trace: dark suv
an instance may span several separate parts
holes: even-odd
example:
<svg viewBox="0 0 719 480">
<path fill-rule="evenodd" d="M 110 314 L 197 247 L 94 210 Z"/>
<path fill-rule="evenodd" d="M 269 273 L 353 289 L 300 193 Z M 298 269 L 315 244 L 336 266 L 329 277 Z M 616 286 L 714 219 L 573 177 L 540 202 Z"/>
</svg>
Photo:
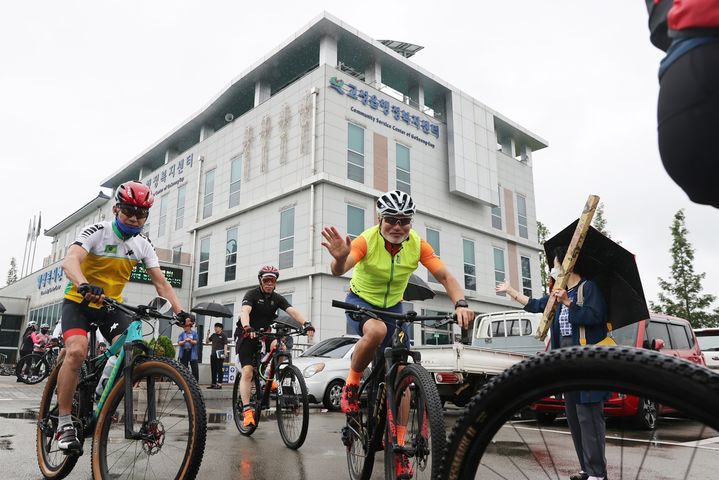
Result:
<svg viewBox="0 0 719 480">
<path fill-rule="evenodd" d="M 701 365 L 707 365 L 689 321 L 680 318 L 652 313 L 649 319 L 614 330 L 613 336 L 617 344 L 655 350 Z M 673 413 L 671 409 L 658 405 L 651 399 L 622 394 L 612 393 L 610 399 L 605 403 L 604 410 L 605 417 L 628 417 L 632 419 L 635 426 L 642 429 L 655 429 L 658 414 Z M 564 402 L 561 395 L 545 398 L 533 405 L 537 421 L 543 424 L 549 424 L 559 415 L 564 413 Z"/>
</svg>

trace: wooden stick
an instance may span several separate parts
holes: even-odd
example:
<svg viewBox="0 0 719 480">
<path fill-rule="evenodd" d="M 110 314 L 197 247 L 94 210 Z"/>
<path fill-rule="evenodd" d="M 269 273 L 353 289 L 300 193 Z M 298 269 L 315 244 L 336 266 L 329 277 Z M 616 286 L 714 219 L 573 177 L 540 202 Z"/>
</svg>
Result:
<svg viewBox="0 0 719 480">
<path fill-rule="evenodd" d="M 566 289 L 569 276 L 573 269 L 590 226 L 595 212 L 599 202 L 599 196 L 594 195 L 590 195 L 585 205 L 572 238 L 567 248 L 567 253 L 562 264 L 562 271 L 559 275 L 554 284 L 554 289 Z M 550 294 L 549 300 L 546 306 L 535 336 L 544 341 L 553 319 L 558 305 L 554 296 Z"/>
</svg>

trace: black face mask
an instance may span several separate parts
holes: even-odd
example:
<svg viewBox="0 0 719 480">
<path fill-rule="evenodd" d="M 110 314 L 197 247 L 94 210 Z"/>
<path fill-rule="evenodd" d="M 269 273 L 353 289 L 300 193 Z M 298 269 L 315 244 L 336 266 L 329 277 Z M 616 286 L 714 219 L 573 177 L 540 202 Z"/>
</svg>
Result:
<svg viewBox="0 0 719 480">
<path fill-rule="evenodd" d="M 48 333 L 49 329 L 41 329 L 41 333 L 46 334 Z"/>
</svg>

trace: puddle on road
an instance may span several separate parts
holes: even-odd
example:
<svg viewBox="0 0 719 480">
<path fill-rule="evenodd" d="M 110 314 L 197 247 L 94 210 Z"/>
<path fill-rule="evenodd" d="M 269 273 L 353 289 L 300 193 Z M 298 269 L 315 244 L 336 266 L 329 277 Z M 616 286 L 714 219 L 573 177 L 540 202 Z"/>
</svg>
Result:
<svg viewBox="0 0 719 480">
<path fill-rule="evenodd" d="M 36 411 L 27 410 L 23 412 L 0 413 L 0 418 L 15 419 L 37 419 L 38 415 Z"/>
<path fill-rule="evenodd" d="M 12 439 L 13 435 L 0 435 L 0 450 L 13 450 L 12 442 L 11 437 Z"/>
<path fill-rule="evenodd" d="M 505 456 L 527 456 L 532 455 L 532 453 L 524 442 L 514 441 L 494 441 L 487 447 L 487 452 Z"/>
</svg>

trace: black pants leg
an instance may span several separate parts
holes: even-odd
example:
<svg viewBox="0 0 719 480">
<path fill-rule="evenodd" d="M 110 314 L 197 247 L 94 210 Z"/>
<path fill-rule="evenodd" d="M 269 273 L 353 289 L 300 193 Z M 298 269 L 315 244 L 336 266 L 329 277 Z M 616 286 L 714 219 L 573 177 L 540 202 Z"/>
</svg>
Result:
<svg viewBox="0 0 719 480">
<path fill-rule="evenodd" d="M 223 359 L 217 358 L 216 355 L 211 355 L 211 365 L 212 383 L 216 385 L 221 385 L 222 381 L 222 371 Z"/>
</svg>

